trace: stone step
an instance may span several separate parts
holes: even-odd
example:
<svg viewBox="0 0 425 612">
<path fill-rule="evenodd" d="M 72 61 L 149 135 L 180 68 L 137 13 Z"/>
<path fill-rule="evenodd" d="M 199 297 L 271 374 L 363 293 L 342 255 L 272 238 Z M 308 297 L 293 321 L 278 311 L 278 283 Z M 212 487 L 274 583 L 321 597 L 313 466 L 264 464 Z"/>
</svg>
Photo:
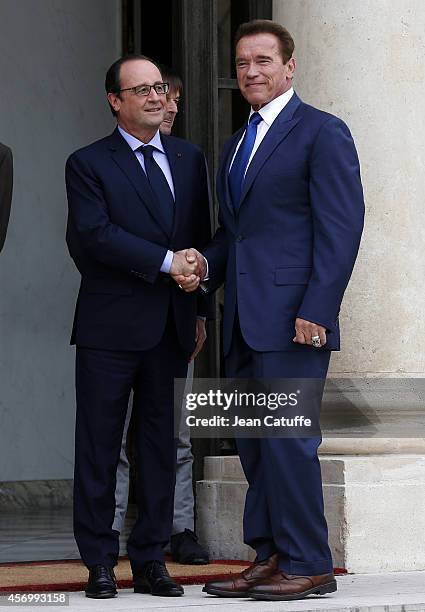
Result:
<svg viewBox="0 0 425 612">
<path fill-rule="evenodd" d="M 326 518 L 329 530 L 329 543 L 332 551 L 334 566 L 355 574 L 378 572 L 419 571 L 425 570 L 425 548 L 424 544 L 425 524 L 425 456 L 421 454 L 384 454 L 359 455 L 345 454 L 320 455 Z M 205 457 L 204 480 L 197 482 L 197 532 L 201 543 L 207 547 L 213 559 L 254 559 L 254 552 L 243 543 L 242 520 L 247 485 L 238 456 Z"/>
</svg>

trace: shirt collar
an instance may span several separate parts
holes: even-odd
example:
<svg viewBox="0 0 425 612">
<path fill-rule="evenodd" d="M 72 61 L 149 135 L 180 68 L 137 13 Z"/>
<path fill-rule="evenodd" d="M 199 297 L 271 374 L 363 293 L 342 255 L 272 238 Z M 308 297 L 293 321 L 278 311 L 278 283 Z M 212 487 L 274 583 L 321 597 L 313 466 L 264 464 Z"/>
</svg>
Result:
<svg viewBox="0 0 425 612">
<path fill-rule="evenodd" d="M 294 90 L 291 86 L 291 88 L 279 96 L 275 98 L 263 107 L 258 111 L 257 111 L 261 116 L 264 122 L 270 127 L 275 119 L 287 104 L 294 94 Z M 251 107 L 250 117 L 255 111 Z"/>
<path fill-rule="evenodd" d="M 121 127 L 118 125 L 118 129 L 123 138 L 124 138 L 132 150 L 135 151 L 140 147 L 148 144 L 153 146 L 157 149 L 163 153 L 165 153 L 160 136 L 159 129 L 155 134 L 152 139 L 148 143 L 144 143 L 138 139 L 134 136 L 127 132 Z"/>
</svg>

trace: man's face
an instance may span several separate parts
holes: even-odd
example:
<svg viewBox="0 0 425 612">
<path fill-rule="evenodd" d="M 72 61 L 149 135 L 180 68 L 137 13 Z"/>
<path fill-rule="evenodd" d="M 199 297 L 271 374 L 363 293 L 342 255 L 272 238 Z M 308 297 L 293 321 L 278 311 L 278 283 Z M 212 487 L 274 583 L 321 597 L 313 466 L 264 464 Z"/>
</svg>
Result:
<svg viewBox="0 0 425 612">
<path fill-rule="evenodd" d="M 285 65 L 280 52 L 279 41 L 275 35 L 268 33 L 261 33 L 241 38 L 236 47 L 236 68 L 238 84 L 242 94 L 255 110 L 259 110 L 263 106 L 292 87 L 292 78 L 295 68 L 295 61 L 292 57 Z"/>
<path fill-rule="evenodd" d="M 180 92 L 177 90 L 170 90 L 167 95 L 166 110 L 163 122 L 161 123 L 160 128 L 161 133 L 166 135 L 170 135 L 173 125 L 176 116 L 178 112 L 178 104 L 180 100 Z"/>
<path fill-rule="evenodd" d="M 166 103 L 166 98 L 165 94 L 158 95 L 152 87 L 149 95 L 145 96 L 129 91 L 122 91 L 119 96 L 115 94 L 108 94 L 108 98 L 113 107 L 117 112 L 117 117 L 119 125 L 128 132 L 136 135 L 144 132 L 151 133 L 157 130 L 164 118 Z M 133 60 L 122 64 L 120 71 L 120 88 L 124 89 L 134 87 L 142 84 L 151 85 L 163 82 L 161 74 L 157 67 L 148 60 Z"/>
</svg>

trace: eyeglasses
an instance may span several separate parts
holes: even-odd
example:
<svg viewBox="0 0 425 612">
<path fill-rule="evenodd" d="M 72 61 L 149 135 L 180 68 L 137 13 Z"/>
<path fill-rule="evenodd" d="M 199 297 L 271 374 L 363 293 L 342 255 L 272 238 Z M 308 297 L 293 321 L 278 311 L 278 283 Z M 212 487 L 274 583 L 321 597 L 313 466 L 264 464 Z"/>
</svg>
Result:
<svg viewBox="0 0 425 612">
<path fill-rule="evenodd" d="M 150 93 L 152 88 L 155 90 L 156 94 L 161 95 L 167 94 L 169 90 L 169 83 L 164 82 L 162 83 L 156 83 L 152 85 L 143 84 L 128 88 L 120 89 L 118 93 L 125 91 L 130 91 L 137 95 L 144 96 L 148 96 Z"/>
</svg>

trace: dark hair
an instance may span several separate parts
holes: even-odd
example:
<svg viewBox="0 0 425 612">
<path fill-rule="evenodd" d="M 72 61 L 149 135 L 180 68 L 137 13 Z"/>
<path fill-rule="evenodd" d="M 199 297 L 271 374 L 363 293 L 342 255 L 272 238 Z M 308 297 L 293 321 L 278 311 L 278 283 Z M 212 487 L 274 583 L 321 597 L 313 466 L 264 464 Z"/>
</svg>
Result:
<svg viewBox="0 0 425 612">
<path fill-rule="evenodd" d="M 293 39 L 288 30 L 278 23 L 270 20 L 262 20 L 258 19 L 243 23 L 239 26 L 236 32 L 234 42 L 235 48 L 239 41 L 244 37 L 251 36 L 257 34 L 266 33 L 274 35 L 278 40 L 283 63 L 286 64 L 292 56 L 295 47 Z"/>
<path fill-rule="evenodd" d="M 172 69 L 167 66 L 161 64 L 159 67 L 164 81 L 169 83 L 169 91 L 175 91 L 179 92 L 180 96 L 182 95 L 183 91 L 183 83 L 179 75 Z"/>
<path fill-rule="evenodd" d="M 106 93 L 114 93 L 119 96 L 119 92 L 121 88 L 120 77 L 121 66 L 126 63 L 131 61 L 140 60 L 148 61 L 155 65 L 159 69 L 160 69 L 159 65 L 153 60 L 145 55 L 137 54 L 127 54 L 115 61 L 108 69 L 105 78 L 105 87 Z M 116 116 L 117 114 L 113 107 L 109 104 L 113 115 Z"/>
</svg>

